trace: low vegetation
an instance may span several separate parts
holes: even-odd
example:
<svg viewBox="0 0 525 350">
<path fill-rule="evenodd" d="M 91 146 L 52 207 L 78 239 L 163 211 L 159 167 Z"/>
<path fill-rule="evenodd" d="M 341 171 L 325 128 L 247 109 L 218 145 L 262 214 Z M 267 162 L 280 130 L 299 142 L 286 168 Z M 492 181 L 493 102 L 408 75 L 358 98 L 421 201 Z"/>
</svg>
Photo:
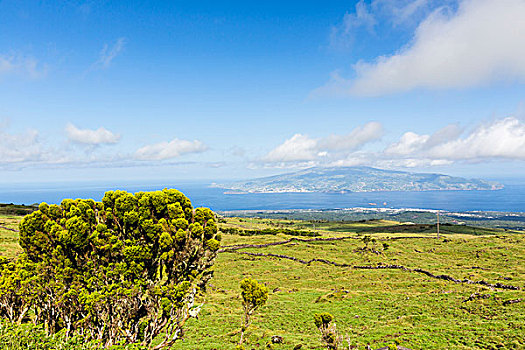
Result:
<svg viewBox="0 0 525 350">
<path fill-rule="evenodd" d="M 329 314 L 332 318 L 323 329 L 328 331 L 332 322 L 338 324 L 333 333 L 339 349 L 395 348 L 395 344 L 411 349 L 521 349 L 525 347 L 525 265 L 525 236 L 518 232 L 492 231 L 479 235 L 466 232 L 443 232 L 439 239 L 434 232 L 391 232 L 398 224 L 392 221 L 356 222 L 351 228 L 345 223 L 327 222 L 325 226 L 301 221 L 226 217 L 218 219 L 218 236 L 222 235 L 221 246 L 213 267 L 214 276 L 207 284 L 207 292 L 200 297 L 202 304 L 198 318 L 189 318 L 184 325 L 183 340 L 172 347 L 185 350 L 204 349 L 237 349 L 241 335 L 240 324 L 245 316 L 244 298 L 238 285 L 246 279 L 258 281 L 259 286 L 267 288 L 267 299 L 250 315 L 249 326 L 244 327 L 242 346 L 246 349 L 266 348 L 281 349 L 327 349 L 332 336 L 324 336 L 317 324 L 315 315 Z M 16 349 L 84 349 L 87 345 L 74 336 L 67 338 L 62 330 L 48 337 L 44 327 L 25 321 L 20 325 L 5 322 L 0 325 L 0 347 Z M 23 250 L 17 243 L 18 233 L 4 228 L 17 228 L 20 217 L 0 216 L 0 254 L 8 258 L 19 257 Z M 280 228 L 315 231 L 318 237 L 299 237 L 281 233 L 262 235 L 242 235 L 234 231 L 227 231 L 229 227 L 258 231 Z M 163 337 L 157 337 L 152 346 L 161 342 Z M 359 227 L 376 228 L 361 231 Z M 32 319 L 35 315 L 29 312 L 27 318 Z"/>
</svg>

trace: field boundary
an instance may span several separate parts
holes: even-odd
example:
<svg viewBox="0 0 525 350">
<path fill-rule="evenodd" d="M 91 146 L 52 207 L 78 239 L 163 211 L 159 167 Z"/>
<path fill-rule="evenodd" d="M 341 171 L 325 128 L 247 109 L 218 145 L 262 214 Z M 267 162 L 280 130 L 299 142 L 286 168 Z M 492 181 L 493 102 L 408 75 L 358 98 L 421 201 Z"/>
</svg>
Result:
<svg viewBox="0 0 525 350">
<path fill-rule="evenodd" d="M 511 290 L 521 290 L 521 288 L 517 286 L 501 284 L 500 282 L 493 284 L 483 280 L 477 281 L 466 279 L 461 280 L 447 275 L 436 275 L 426 270 L 419 268 L 409 268 L 402 265 L 383 264 L 379 263 L 376 265 L 359 265 L 343 264 L 320 258 L 316 258 L 309 260 L 305 260 L 294 257 L 281 254 L 265 253 L 259 253 L 239 251 L 228 251 L 232 253 L 252 256 L 261 257 L 266 257 L 279 258 L 291 260 L 305 265 L 309 265 L 314 262 L 318 262 L 331 265 L 338 267 L 357 269 L 375 270 L 378 269 L 394 269 L 403 271 L 420 273 L 432 278 L 449 281 L 457 283 L 483 285 L 492 288 Z"/>
<path fill-rule="evenodd" d="M 2 229 L 18 233 L 20 231 L 12 228 L 11 228 L 1 225 L 0 224 L 0 229 Z"/>
<path fill-rule="evenodd" d="M 226 252 L 231 251 L 238 250 L 246 248 L 261 248 L 291 243 L 295 241 L 305 243 L 314 242 L 337 241 L 349 239 L 362 240 L 362 237 L 358 237 L 354 235 L 352 236 L 335 237 L 323 238 L 303 239 L 299 238 L 291 238 L 287 240 L 281 241 L 262 244 L 244 244 L 225 246 L 218 250 L 218 253 Z M 404 236 L 402 237 L 380 238 L 375 238 L 378 240 L 386 240 L 413 239 L 435 239 L 439 237 L 425 236 Z"/>
</svg>

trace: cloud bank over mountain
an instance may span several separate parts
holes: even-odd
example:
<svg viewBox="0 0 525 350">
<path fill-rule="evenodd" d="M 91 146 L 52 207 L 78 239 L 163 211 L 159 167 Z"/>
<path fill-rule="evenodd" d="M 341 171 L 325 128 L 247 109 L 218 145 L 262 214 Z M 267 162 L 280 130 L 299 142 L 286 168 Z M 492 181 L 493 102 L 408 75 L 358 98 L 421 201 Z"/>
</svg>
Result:
<svg viewBox="0 0 525 350">
<path fill-rule="evenodd" d="M 373 121 L 355 129 L 347 135 L 331 135 L 324 138 L 314 139 L 302 134 L 296 134 L 274 149 L 260 160 L 267 166 L 283 167 L 324 165 L 333 166 L 343 166 L 366 165 L 391 168 L 396 167 L 406 168 L 417 167 L 427 167 L 449 165 L 459 162 L 475 162 L 505 160 L 525 160 L 525 122 L 515 117 L 509 117 L 482 123 L 470 130 L 464 130 L 457 124 L 451 124 L 444 127 L 432 134 L 421 134 L 411 131 L 404 132 L 398 140 L 389 144 L 383 150 L 364 150 L 365 146 L 371 142 L 380 140 L 384 132 L 384 127 L 379 123 Z"/>
</svg>

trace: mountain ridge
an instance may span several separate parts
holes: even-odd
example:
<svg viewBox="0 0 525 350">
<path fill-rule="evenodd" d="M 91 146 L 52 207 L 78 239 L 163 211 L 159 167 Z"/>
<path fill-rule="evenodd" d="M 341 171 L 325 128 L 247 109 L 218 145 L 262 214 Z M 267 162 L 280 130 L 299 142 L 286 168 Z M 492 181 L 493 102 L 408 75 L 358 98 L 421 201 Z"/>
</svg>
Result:
<svg viewBox="0 0 525 350">
<path fill-rule="evenodd" d="M 425 191 L 448 190 L 500 190 L 504 186 L 496 182 L 492 182 L 479 179 L 470 179 L 436 173 L 421 173 L 382 169 L 364 166 L 354 166 L 352 167 L 313 167 L 289 173 L 221 184 L 214 184 L 215 186 L 239 193 L 285 193 L 308 192 L 340 193 L 351 192 L 396 191 Z"/>
</svg>

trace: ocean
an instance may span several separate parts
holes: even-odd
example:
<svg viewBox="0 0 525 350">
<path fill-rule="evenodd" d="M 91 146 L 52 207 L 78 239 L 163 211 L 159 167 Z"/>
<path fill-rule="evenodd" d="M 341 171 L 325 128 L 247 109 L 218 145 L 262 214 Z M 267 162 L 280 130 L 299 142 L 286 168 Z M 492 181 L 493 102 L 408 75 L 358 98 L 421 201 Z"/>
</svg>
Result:
<svg viewBox="0 0 525 350">
<path fill-rule="evenodd" d="M 157 190 L 165 188 L 175 188 L 180 190 L 189 197 L 195 207 L 200 206 L 205 206 L 217 211 L 242 210 L 322 209 L 351 208 L 355 207 L 376 208 L 380 207 L 395 208 L 434 209 L 452 211 L 480 211 L 525 212 L 525 185 L 506 185 L 504 189 L 495 191 L 445 191 L 399 192 L 337 193 L 284 193 L 262 194 L 225 194 L 223 189 L 210 187 L 209 183 L 183 182 L 160 182 L 133 182 L 117 184 L 108 182 L 56 183 L 31 183 L 11 185 L 0 185 L 0 203 L 29 204 L 44 202 L 51 203 L 59 203 L 65 198 L 90 198 L 100 201 L 105 191 L 119 189 L 131 192 Z"/>
</svg>

